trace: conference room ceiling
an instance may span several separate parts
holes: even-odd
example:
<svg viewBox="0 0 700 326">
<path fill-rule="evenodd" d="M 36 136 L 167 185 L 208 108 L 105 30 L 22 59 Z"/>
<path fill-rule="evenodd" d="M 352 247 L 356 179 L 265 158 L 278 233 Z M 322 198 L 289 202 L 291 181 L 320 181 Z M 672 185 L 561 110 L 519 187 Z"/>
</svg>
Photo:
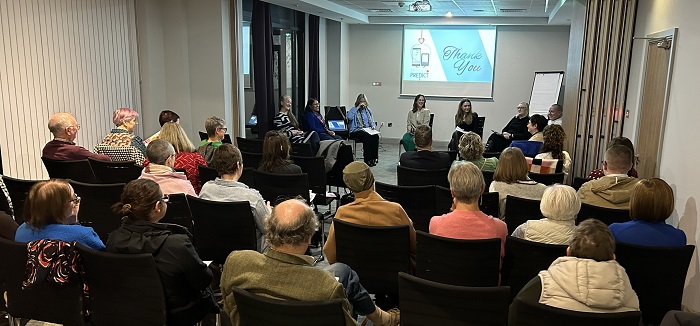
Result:
<svg viewBox="0 0 700 326">
<path fill-rule="evenodd" d="M 572 2 L 578 0 L 429 0 L 433 10 L 426 12 L 409 11 L 409 6 L 416 1 L 384 0 L 263 0 L 267 2 L 333 20 L 356 24 L 370 23 L 375 24 L 479 24 L 502 25 L 570 25 Z M 451 13 L 452 17 L 446 17 L 447 12 Z"/>
</svg>

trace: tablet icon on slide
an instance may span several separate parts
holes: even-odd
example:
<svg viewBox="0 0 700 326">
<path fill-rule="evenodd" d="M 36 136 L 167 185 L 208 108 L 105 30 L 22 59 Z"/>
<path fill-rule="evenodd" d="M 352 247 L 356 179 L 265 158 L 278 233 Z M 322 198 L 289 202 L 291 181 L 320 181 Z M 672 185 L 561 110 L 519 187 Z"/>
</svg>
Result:
<svg viewBox="0 0 700 326">
<path fill-rule="evenodd" d="M 416 44 L 412 47 L 411 52 L 412 66 L 417 67 L 425 67 L 429 66 L 430 50 L 428 46 L 421 44 Z"/>
</svg>

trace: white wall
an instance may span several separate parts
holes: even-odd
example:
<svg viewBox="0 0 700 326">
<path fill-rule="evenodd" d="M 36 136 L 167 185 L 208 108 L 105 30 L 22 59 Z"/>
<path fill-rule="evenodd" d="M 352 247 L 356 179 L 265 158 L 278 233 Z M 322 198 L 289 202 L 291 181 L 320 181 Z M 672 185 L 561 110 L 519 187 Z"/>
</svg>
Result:
<svg viewBox="0 0 700 326">
<path fill-rule="evenodd" d="M 493 97 L 492 100 L 472 99 L 472 109 L 481 116 L 485 116 L 485 139 L 489 135 L 491 129 L 500 130 L 516 113 L 515 108 L 519 102 L 529 100 L 535 71 L 566 70 L 569 33 L 569 26 L 498 26 Z M 400 64 L 403 26 L 398 25 L 351 25 L 348 46 L 350 52 L 349 61 L 349 92 L 347 98 L 342 99 L 341 104 L 349 109 L 353 104 L 358 93 L 366 93 L 376 121 L 386 122 L 381 132 L 384 138 L 400 138 L 406 131 L 406 116 L 412 105 L 413 97 L 399 97 L 400 89 Z M 433 139 L 448 142 L 454 129 L 454 119 L 459 99 L 436 99 L 428 98 L 426 106 L 435 114 Z M 382 82 L 382 86 L 370 86 L 373 81 Z M 389 128 L 387 122 L 393 122 L 393 127 Z"/>
<path fill-rule="evenodd" d="M 689 243 L 697 245 L 700 234 L 698 230 L 698 208 L 697 197 L 700 186 L 700 170 L 696 167 L 700 157 L 695 141 L 698 137 L 698 121 L 700 121 L 700 110 L 697 110 L 697 55 L 700 51 L 700 22 L 697 18 L 697 14 L 700 10 L 700 1 L 639 0 L 635 36 L 639 37 L 677 27 L 679 31 L 676 41 L 675 61 L 673 69 L 664 140 L 662 144 L 662 157 L 660 163 L 660 176 L 674 188 L 676 209 L 668 222 L 676 225 L 686 233 Z M 624 135 L 632 139 L 640 132 L 647 131 L 636 130 L 643 69 L 645 41 L 637 40 L 634 44 L 628 94 L 627 108 L 631 114 L 624 127 Z M 696 249 L 688 273 L 683 303 L 696 311 L 700 311 L 700 260 Z"/>
</svg>

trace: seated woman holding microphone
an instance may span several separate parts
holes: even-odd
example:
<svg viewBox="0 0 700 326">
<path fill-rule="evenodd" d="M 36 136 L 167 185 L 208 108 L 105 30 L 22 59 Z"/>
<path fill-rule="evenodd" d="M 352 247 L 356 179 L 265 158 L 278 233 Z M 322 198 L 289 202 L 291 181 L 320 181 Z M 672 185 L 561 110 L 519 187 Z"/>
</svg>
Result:
<svg viewBox="0 0 700 326">
<path fill-rule="evenodd" d="M 379 132 L 371 134 L 365 130 L 365 128 L 372 131 L 376 130 L 377 124 L 374 119 L 365 94 L 361 93 L 357 97 L 355 104 L 348 112 L 347 116 L 349 123 L 350 138 L 355 139 L 363 143 L 364 161 L 368 166 L 376 166 L 378 159 L 379 137 Z"/>
</svg>

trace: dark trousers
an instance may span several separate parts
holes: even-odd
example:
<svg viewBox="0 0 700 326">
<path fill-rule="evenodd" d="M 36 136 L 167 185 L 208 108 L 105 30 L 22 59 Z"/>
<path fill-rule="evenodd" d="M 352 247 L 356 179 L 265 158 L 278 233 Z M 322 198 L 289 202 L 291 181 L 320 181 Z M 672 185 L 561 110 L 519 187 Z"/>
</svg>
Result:
<svg viewBox="0 0 700 326">
<path fill-rule="evenodd" d="M 366 132 L 362 130 L 352 132 L 349 136 L 352 139 L 358 140 L 363 143 L 364 155 L 364 159 L 365 163 L 373 162 L 378 159 L 379 135 L 371 135 Z"/>
<path fill-rule="evenodd" d="M 494 133 L 492 133 L 489 138 L 485 147 L 485 152 L 501 152 L 510 145 L 512 140 L 506 139 L 501 135 Z"/>
</svg>

